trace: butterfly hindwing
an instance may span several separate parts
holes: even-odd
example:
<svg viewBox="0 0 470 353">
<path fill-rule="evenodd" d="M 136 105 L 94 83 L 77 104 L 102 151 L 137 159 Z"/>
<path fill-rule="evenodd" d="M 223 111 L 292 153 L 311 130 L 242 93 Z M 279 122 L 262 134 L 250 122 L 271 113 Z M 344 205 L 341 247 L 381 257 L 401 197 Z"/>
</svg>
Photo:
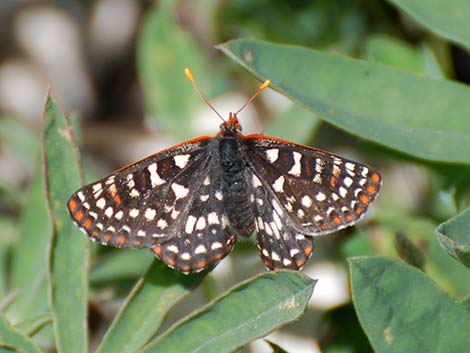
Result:
<svg viewBox="0 0 470 353">
<path fill-rule="evenodd" d="M 217 156 L 213 155 L 206 168 L 203 169 L 204 175 L 197 184 L 193 184 L 194 188 L 192 200 L 179 218 L 179 227 L 173 231 L 175 236 L 153 247 L 152 251 L 168 265 L 185 273 L 200 271 L 218 262 L 232 250 L 236 240 L 236 234 L 230 229 L 228 219 L 224 208 L 223 177 L 218 164 Z M 205 171 L 212 171 L 208 174 Z"/>
<path fill-rule="evenodd" d="M 247 182 L 253 194 L 253 206 L 257 236 L 257 246 L 259 254 L 267 268 L 271 270 L 284 268 L 297 270 L 301 268 L 311 255 L 313 250 L 313 238 L 306 236 L 296 229 L 291 219 L 286 211 L 282 209 L 277 199 L 274 198 L 269 185 L 266 185 L 264 180 L 260 179 L 253 170 L 248 169 L 247 174 Z"/>
</svg>

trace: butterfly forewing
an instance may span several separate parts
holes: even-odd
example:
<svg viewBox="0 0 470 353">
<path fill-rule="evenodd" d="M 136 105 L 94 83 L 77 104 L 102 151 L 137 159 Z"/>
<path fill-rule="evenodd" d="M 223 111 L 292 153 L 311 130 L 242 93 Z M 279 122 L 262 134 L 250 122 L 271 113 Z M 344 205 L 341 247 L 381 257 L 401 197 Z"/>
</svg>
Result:
<svg viewBox="0 0 470 353">
<path fill-rule="evenodd" d="M 191 204 L 194 194 L 189 192 L 188 184 L 199 181 L 202 185 L 203 172 L 210 158 L 211 150 L 208 146 L 212 140 L 208 137 L 195 139 L 151 156 L 124 168 L 97 182 L 83 187 L 71 196 L 68 202 L 68 209 L 72 218 L 84 232 L 88 234 L 92 239 L 102 243 L 116 246 L 137 248 L 150 246 L 164 241 L 173 236 L 173 232 L 179 225 L 177 216 Z"/>
<path fill-rule="evenodd" d="M 256 223 L 258 230 L 258 244 L 264 261 L 268 268 L 273 268 L 269 264 L 273 263 L 276 268 L 289 268 L 296 259 L 288 256 L 290 251 L 298 256 L 308 258 L 311 252 L 312 244 L 303 240 L 304 236 L 313 236 L 330 233 L 355 223 L 363 216 L 368 206 L 375 198 L 380 187 L 381 177 L 372 168 L 323 151 L 274 138 L 258 135 L 248 135 L 246 139 L 246 155 L 250 170 L 254 173 L 255 185 L 262 185 L 254 191 L 257 216 Z M 297 267 L 302 267 L 300 258 Z"/>
</svg>

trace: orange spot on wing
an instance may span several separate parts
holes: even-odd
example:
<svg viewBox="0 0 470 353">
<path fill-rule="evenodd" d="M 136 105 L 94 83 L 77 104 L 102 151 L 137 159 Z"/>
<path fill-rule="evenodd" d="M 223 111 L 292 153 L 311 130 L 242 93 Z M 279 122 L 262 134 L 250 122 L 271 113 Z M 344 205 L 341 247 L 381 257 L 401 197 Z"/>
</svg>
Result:
<svg viewBox="0 0 470 353">
<path fill-rule="evenodd" d="M 363 209 L 360 207 L 358 207 L 355 211 L 356 214 L 359 215 L 363 213 Z"/>
<path fill-rule="evenodd" d="M 82 210 L 80 210 L 74 214 L 74 217 L 76 221 L 80 221 L 83 218 L 84 214 Z"/>
<path fill-rule="evenodd" d="M 333 221 L 336 225 L 340 225 L 342 223 L 341 219 L 337 216 L 336 215 L 333 219 Z"/>
<path fill-rule="evenodd" d="M 185 266 L 181 266 L 180 270 L 183 272 L 189 272 L 190 270 L 190 266 L 188 265 L 183 265 Z"/>
<path fill-rule="evenodd" d="M 379 183 L 380 181 L 380 177 L 378 173 L 374 173 L 373 175 L 372 173 L 371 180 L 375 183 Z"/>
<path fill-rule="evenodd" d="M 363 204 L 367 204 L 370 202 L 370 198 L 367 195 L 363 194 L 360 196 L 360 200 Z"/>
<path fill-rule="evenodd" d="M 321 230 L 327 230 L 328 229 L 328 225 L 325 223 L 326 224 L 322 224 L 320 227 Z"/>
<path fill-rule="evenodd" d="M 201 269 L 206 267 L 207 266 L 207 262 L 204 260 L 199 261 L 196 265 L 197 269 Z"/>
<path fill-rule="evenodd" d="M 162 253 L 162 248 L 161 246 L 157 246 L 153 248 L 152 249 L 152 250 L 156 255 L 160 257 Z"/>
<path fill-rule="evenodd" d="M 95 230 L 93 230 L 91 235 L 93 238 L 97 238 L 99 235 L 99 233 Z"/>
<path fill-rule="evenodd" d="M 70 211 L 74 211 L 77 207 L 78 205 L 74 198 L 70 199 L 68 203 L 68 207 Z"/>
<path fill-rule="evenodd" d="M 119 195 L 117 194 L 116 194 L 113 199 L 114 203 L 117 205 L 121 204 L 122 201 Z"/>
<path fill-rule="evenodd" d="M 305 248 L 304 251 L 305 256 L 309 256 L 312 252 L 313 251 L 313 247 L 311 246 L 309 246 Z"/>
<path fill-rule="evenodd" d="M 108 233 L 103 236 L 103 240 L 106 242 L 110 241 L 112 239 L 112 235 Z"/>
<path fill-rule="evenodd" d="M 346 216 L 346 220 L 348 221 L 352 221 L 354 218 L 351 214 L 347 214 Z"/>
<path fill-rule="evenodd" d="M 296 262 L 295 262 L 297 267 L 300 268 L 304 265 L 305 261 L 303 260 L 296 260 Z"/>
<path fill-rule="evenodd" d="M 371 195 L 372 193 L 372 195 L 376 193 L 377 190 L 375 186 L 371 185 L 368 185 L 367 190 Z"/>
<path fill-rule="evenodd" d="M 224 255 L 222 254 L 224 253 L 218 253 L 214 255 L 214 257 L 217 261 L 218 260 L 222 259 Z"/>
<path fill-rule="evenodd" d="M 92 221 L 90 218 L 87 218 L 83 224 L 83 227 L 88 230 L 92 225 L 93 222 Z"/>
<path fill-rule="evenodd" d="M 174 267 L 176 263 L 175 259 L 171 258 L 172 257 L 167 257 L 165 260 L 165 264 L 166 262 L 169 266 L 173 266 Z"/>
<path fill-rule="evenodd" d="M 122 245 L 126 243 L 126 238 L 125 236 L 121 234 L 121 236 L 120 234 L 116 240 L 116 242 L 118 245 Z"/>
<path fill-rule="evenodd" d="M 331 187 L 335 187 L 337 183 L 338 179 L 333 176 L 331 176 L 330 179 L 330 185 Z"/>
</svg>

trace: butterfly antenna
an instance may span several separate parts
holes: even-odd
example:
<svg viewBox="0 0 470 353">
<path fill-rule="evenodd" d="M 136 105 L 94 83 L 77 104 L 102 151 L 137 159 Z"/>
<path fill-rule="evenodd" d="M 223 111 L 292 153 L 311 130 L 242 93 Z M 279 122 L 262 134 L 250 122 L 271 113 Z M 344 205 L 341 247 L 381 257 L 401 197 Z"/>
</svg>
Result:
<svg viewBox="0 0 470 353">
<path fill-rule="evenodd" d="M 235 114 L 236 115 L 238 115 L 246 106 L 252 102 L 257 95 L 261 93 L 264 89 L 268 87 L 271 81 L 269 80 L 265 80 L 262 85 L 260 85 L 256 91 L 254 93 L 247 101 Z"/>
<path fill-rule="evenodd" d="M 192 83 L 195 89 L 200 96 L 208 107 L 213 110 L 216 114 L 222 121 L 226 122 L 224 118 L 219 113 L 210 103 L 206 97 L 202 93 L 194 79 L 192 72 L 187 68 L 185 68 L 184 72 L 189 81 Z"/>
</svg>

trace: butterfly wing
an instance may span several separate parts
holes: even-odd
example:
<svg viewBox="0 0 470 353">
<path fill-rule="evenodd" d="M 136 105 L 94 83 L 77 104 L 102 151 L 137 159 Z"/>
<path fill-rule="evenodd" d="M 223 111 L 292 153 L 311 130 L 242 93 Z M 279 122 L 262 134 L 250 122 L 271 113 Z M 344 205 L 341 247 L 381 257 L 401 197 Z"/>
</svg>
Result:
<svg viewBox="0 0 470 353">
<path fill-rule="evenodd" d="M 119 170 L 99 181 L 85 186 L 80 189 L 71 196 L 67 205 L 70 215 L 77 225 L 92 239 L 106 245 L 137 248 L 148 247 L 166 240 L 172 237 L 176 231 L 182 227 L 182 220 L 177 216 L 189 208 L 192 202 L 193 194 L 189 192 L 189 185 L 202 183 L 204 177 L 203 172 L 211 157 L 210 147 L 211 137 L 201 137 L 181 144 L 160 152 Z"/>
<path fill-rule="evenodd" d="M 258 247 L 262 258 L 268 268 L 291 268 L 293 262 L 299 269 L 311 254 L 313 243 L 303 238 L 330 233 L 354 224 L 363 216 L 369 205 L 376 197 L 381 185 L 381 175 L 370 167 L 323 151 L 267 136 L 259 135 L 250 135 L 245 137 L 245 149 L 250 172 L 248 183 L 252 178 L 256 224 L 258 231 Z M 292 252 L 295 256 L 290 256 Z"/>
<path fill-rule="evenodd" d="M 185 273 L 199 271 L 218 262 L 230 253 L 236 241 L 236 236 L 229 226 L 229 222 L 224 208 L 223 177 L 217 155 L 214 155 L 204 172 L 206 173 L 201 183 L 196 185 L 193 198 L 187 212 L 181 215 L 182 226 L 175 232 L 175 236 L 153 247 L 152 251 L 168 265 Z"/>
</svg>

